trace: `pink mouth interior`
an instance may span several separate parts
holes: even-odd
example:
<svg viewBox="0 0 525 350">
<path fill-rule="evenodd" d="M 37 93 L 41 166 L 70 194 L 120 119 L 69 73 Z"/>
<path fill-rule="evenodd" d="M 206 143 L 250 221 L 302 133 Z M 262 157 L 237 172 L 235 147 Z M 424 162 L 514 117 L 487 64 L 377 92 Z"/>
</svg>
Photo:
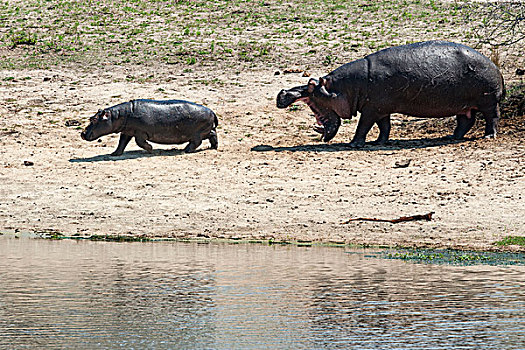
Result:
<svg viewBox="0 0 525 350">
<path fill-rule="evenodd" d="M 324 128 L 321 115 L 319 111 L 314 104 L 310 101 L 309 97 L 303 97 L 298 99 L 297 100 L 297 101 L 301 101 L 307 104 L 313 112 L 316 119 L 316 123 L 313 128 L 317 130 L 315 131 L 321 132 Z"/>
</svg>

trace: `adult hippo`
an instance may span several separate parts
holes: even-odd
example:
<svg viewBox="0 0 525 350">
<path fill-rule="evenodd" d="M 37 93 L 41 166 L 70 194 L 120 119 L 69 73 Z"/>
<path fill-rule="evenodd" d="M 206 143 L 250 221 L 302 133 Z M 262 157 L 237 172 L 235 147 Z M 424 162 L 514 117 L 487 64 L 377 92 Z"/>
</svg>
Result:
<svg viewBox="0 0 525 350">
<path fill-rule="evenodd" d="M 213 149 L 218 147 L 216 128 L 218 124 L 218 119 L 214 112 L 208 108 L 191 102 L 179 100 L 171 100 L 161 101 L 141 99 L 123 103 L 100 110 L 90 119 L 90 123 L 81 134 L 82 140 L 93 141 L 104 135 L 112 133 L 120 133 L 120 140 L 117 148 L 111 155 L 117 156 L 122 154 L 129 141 L 134 137 L 137 145 L 151 153 L 153 148 L 147 141 L 162 144 L 178 144 L 189 142 L 184 151 L 188 153 L 194 152 L 204 139 L 208 139 Z"/>
<path fill-rule="evenodd" d="M 496 137 L 499 115 L 499 104 L 505 93 L 503 78 L 496 65 L 478 51 L 464 45 L 442 41 L 428 41 L 384 49 L 342 66 L 318 80 L 310 79 L 309 84 L 282 91 L 277 95 L 277 107 L 284 108 L 297 101 L 302 101 L 308 104 L 316 116 L 318 126 L 314 129 L 323 134 L 323 139 L 326 143 L 335 136 L 341 123 L 341 119 L 350 119 L 360 111 L 361 115 L 353 140 L 349 143 L 351 147 L 363 147 L 367 133 L 374 124 L 378 125 L 380 133 L 375 143 L 383 144 L 388 141 L 390 130 L 390 114 L 397 113 L 419 117 L 438 117 L 457 116 L 457 125 L 451 138 L 460 139 L 473 127 L 477 111 L 482 113 L 486 122 L 485 137 Z"/>
</svg>

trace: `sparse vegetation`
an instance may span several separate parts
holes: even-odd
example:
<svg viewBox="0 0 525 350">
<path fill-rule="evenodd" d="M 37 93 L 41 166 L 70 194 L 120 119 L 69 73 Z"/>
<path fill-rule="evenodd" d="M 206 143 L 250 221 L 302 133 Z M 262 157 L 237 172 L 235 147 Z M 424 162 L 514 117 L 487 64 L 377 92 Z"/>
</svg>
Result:
<svg viewBox="0 0 525 350">
<path fill-rule="evenodd" d="M 8 34 L 6 35 L 7 39 L 7 41 L 11 43 L 11 48 L 14 48 L 21 45 L 34 45 L 37 43 L 37 39 L 36 34 L 28 32 L 29 31 L 23 30 L 10 30 Z"/>
<path fill-rule="evenodd" d="M 281 66 L 293 63 L 314 63 L 332 68 L 342 63 L 384 47 L 427 39 L 446 38 L 467 42 L 476 35 L 471 32 L 472 23 L 464 11 L 472 11 L 472 5 L 464 6 L 457 3 L 428 0 L 403 0 L 366 3 L 360 1 L 318 0 L 289 5 L 277 0 L 269 1 L 176 1 L 160 0 L 153 2 L 138 0 L 131 2 L 115 1 L 110 3 L 98 1 L 83 2 L 54 0 L 43 3 L 36 0 L 26 0 L 15 4 L 10 2 L 0 3 L 0 15 L 3 25 L 0 29 L 1 45 L 13 49 L 2 54 L 4 68 L 44 67 L 59 64 L 107 65 L 138 64 L 154 61 L 160 63 L 184 66 L 209 66 L 218 61 L 230 66 L 252 67 L 262 62 L 273 62 Z"/>
<path fill-rule="evenodd" d="M 496 245 L 501 246 L 516 245 L 521 246 L 525 246 L 525 236 L 508 236 L 495 243 Z"/>
<path fill-rule="evenodd" d="M 502 104 L 502 116 L 506 118 L 513 118 L 523 116 L 525 115 L 525 83 L 512 84 L 514 85 L 507 86 L 506 96 Z"/>
</svg>

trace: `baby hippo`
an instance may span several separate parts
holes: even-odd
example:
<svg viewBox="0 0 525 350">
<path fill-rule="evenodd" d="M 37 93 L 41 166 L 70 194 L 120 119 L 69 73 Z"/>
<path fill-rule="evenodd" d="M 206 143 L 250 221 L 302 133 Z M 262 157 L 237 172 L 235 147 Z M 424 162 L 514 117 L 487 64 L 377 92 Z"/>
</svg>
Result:
<svg viewBox="0 0 525 350">
<path fill-rule="evenodd" d="M 153 148 L 147 141 L 162 144 L 180 144 L 189 142 L 184 151 L 188 153 L 194 152 L 201 144 L 203 139 L 209 139 L 212 149 L 217 149 L 218 145 L 216 130 L 218 119 L 214 112 L 208 108 L 191 102 L 179 100 L 171 100 L 161 101 L 142 99 L 138 99 L 116 105 L 99 111 L 90 119 L 90 123 L 81 134 L 82 140 L 93 141 L 104 135 L 115 133 L 120 133 L 120 140 L 117 148 L 111 155 L 117 156 L 122 154 L 129 141 L 134 137 L 137 145 L 151 153 Z"/>
</svg>

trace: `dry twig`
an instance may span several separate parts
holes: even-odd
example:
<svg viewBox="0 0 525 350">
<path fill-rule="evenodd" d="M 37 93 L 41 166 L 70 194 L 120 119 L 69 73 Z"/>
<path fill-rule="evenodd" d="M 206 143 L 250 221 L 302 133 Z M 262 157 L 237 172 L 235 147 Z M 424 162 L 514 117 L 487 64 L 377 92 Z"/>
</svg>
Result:
<svg viewBox="0 0 525 350">
<path fill-rule="evenodd" d="M 366 218 L 358 218 L 350 219 L 342 223 L 343 224 L 348 224 L 349 222 L 356 221 L 371 221 L 382 222 L 397 223 L 409 221 L 415 221 L 422 220 L 431 221 L 433 212 L 432 212 L 422 215 L 417 215 L 402 217 L 395 219 L 388 219 Z"/>
<path fill-rule="evenodd" d="M 493 47 L 508 46 L 518 43 L 525 38 L 525 2 L 513 0 L 515 1 L 495 1 L 479 2 L 465 1 L 465 5 L 468 9 L 468 20 L 475 26 L 475 34 L 480 44 L 487 44 Z"/>
</svg>

